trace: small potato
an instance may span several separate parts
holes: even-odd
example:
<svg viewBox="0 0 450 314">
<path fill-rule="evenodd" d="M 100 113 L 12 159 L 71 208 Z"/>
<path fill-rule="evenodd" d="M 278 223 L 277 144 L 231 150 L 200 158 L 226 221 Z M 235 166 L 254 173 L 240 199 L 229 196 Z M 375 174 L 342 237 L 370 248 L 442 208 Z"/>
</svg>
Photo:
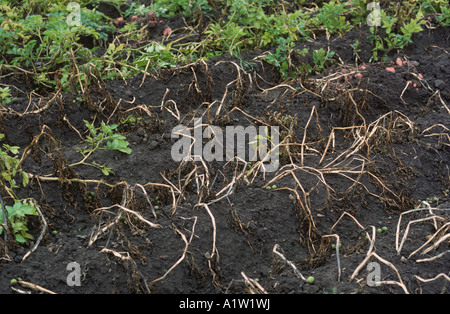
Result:
<svg viewBox="0 0 450 314">
<path fill-rule="evenodd" d="M 387 67 L 386 70 L 387 71 L 392 73 L 396 73 L 396 72 L 395 68 L 391 67 Z"/>
</svg>

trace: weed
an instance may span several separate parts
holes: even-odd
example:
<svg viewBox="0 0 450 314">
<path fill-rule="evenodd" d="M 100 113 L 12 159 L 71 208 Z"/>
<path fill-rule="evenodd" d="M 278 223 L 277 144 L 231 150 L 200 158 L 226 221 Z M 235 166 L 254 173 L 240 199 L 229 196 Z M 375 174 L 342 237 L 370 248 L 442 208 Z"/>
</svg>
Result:
<svg viewBox="0 0 450 314">
<path fill-rule="evenodd" d="M 169 17 L 173 17 L 180 13 L 187 18 L 190 19 L 194 18 L 197 12 L 202 12 L 202 14 L 208 14 L 212 9 L 207 0 L 178 0 L 174 1 L 166 0 L 155 0 L 150 7 L 151 11 L 155 12 L 156 16 Z"/>
<path fill-rule="evenodd" d="M 259 151 L 262 149 L 263 153 L 266 149 L 266 148 L 272 140 L 272 136 L 270 135 L 269 134 L 269 129 L 266 125 L 265 129 L 264 127 L 265 135 L 263 135 L 259 134 L 254 137 L 254 141 L 250 142 L 254 150 L 255 151 Z"/>
<path fill-rule="evenodd" d="M 278 44 L 275 53 L 266 55 L 265 60 L 279 69 L 281 75 L 283 80 L 294 77 L 295 73 L 289 71 L 290 65 L 290 55 L 292 51 L 295 43 L 288 39 L 281 38 L 278 40 Z"/>
<path fill-rule="evenodd" d="M 92 124 L 85 120 L 85 124 L 88 129 L 90 134 L 86 137 L 85 141 L 90 145 L 83 150 L 78 150 L 83 156 L 82 160 L 76 163 L 70 165 L 70 167 L 81 165 L 85 165 L 94 167 L 102 171 L 103 174 L 107 176 L 112 173 L 112 169 L 104 165 L 99 164 L 94 161 L 90 163 L 87 162 L 88 158 L 97 150 L 105 150 L 118 151 L 127 154 L 131 154 L 133 150 L 129 147 L 129 143 L 124 136 L 113 132 L 120 126 L 116 124 L 112 125 L 107 125 L 102 121 L 100 128 L 97 128 Z"/>
<path fill-rule="evenodd" d="M 14 191 L 15 189 L 20 188 L 15 178 L 19 176 L 24 187 L 28 185 L 29 181 L 28 174 L 21 169 L 20 165 L 20 161 L 17 156 L 19 153 L 19 147 L 3 144 L 0 150 L 0 169 L 1 173 L 0 180 L 0 191 L 5 191 L 14 202 L 14 206 L 5 206 L 6 214 L 5 214 L 2 200 L 1 205 L 2 214 L 0 216 L 0 233 L 1 235 L 8 224 L 5 220 L 9 221 L 12 227 L 13 233 L 17 242 L 24 243 L 34 238 L 28 233 L 27 222 L 27 215 L 37 215 L 36 208 L 32 201 L 22 201 L 18 199 Z M 0 141 L 4 138 L 4 134 L 0 134 Z"/>
<path fill-rule="evenodd" d="M 177 64 L 177 59 L 175 55 L 171 51 L 171 45 L 164 46 L 163 44 L 154 42 L 144 46 L 142 54 L 131 64 L 137 67 L 145 69 L 145 68 L 156 69 L 164 68 L 173 67 Z"/>
<path fill-rule="evenodd" d="M 7 18 L 0 19 L 0 36 L 2 59 L 0 63 L 6 63 L 16 67 L 23 67 L 34 74 L 35 83 L 51 88 L 56 88 L 58 84 L 48 78 L 47 73 L 53 71 L 57 68 L 64 72 L 70 72 L 72 66 L 71 51 L 83 63 L 90 61 L 90 54 L 87 59 L 81 59 L 87 53 L 77 53 L 85 48 L 80 43 L 81 36 L 91 37 L 95 40 L 108 40 L 108 34 L 113 28 L 105 24 L 106 16 L 96 10 L 81 9 L 81 25 L 70 26 L 66 20 L 69 14 L 66 4 L 52 1 L 47 9 L 40 7 L 39 12 L 45 11 L 45 14 L 36 14 L 30 13 L 25 5 L 12 8 L 7 5 L 0 5 L 0 12 L 6 13 Z"/>
<path fill-rule="evenodd" d="M 324 66 L 327 61 L 330 61 L 333 56 L 334 56 L 335 52 L 333 51 L 326 52 L 323 48 L 319 48 L 321 49 L 313 51 L 313 56 L 314 70 L 319 73 L 324 69 Z"/>
<path fill-rule="evenodd" d="M 442 5 L 440 8 L 442 13 L 437 17 L 437 21 L 443 26 L 449 26 L 450 24 L 450 7 Z"/>
<path fill-rule="evenodd" d="M 0 106 L 9 104 L 14 98 L 11 95 L 10 88 L 8 87 L 3 87 L 5 88 L 0 88 Z"/>
<path fill-rule="evenodd" d="M 135 117 L 131 115 L 124 118 L 123 117 L 120 121 L 120 129 L 123 130 L 135 129 L 143 120 L 143 118 L 141 117 Z"/>
<path fill-rule="evenodd" d="M 265 56 L 265 60 L 279 69 L 281 75 L 283 80 L 296 77 L 296 73 L 300 73 L 302 76 L 306 76 L 314 72 L 320 73 L 324 69 L 326 62 L 331 60 L 335 53 L 332 51 L 327 52 L 322 48 L 313 51 L 312 55 L 313 65 L 306 63 L 301 64 L 297 69 L 293 69 L 290 59 L 291 59 L 291 53 L 295 52 L 299 57 L 305 57 L 310 53 L 308 48 L 294 50 L 294 44 L 293 40 L 280 38 L 275 53 L 269 54 Z"/>
<path fill-rule="evenodd" d="M 359 40 L 357 40 L 352 44 L 350 45 L 352 49 L 354 54 L 356 55 L 361 52 L 361 49 Z"/>
<path fill-rule="evenodd" d="M 19 187 L 16 180 L 17 175 L 18 177 L 19 175 L 23 186 L 28 185 L 29 179 L 28 174 L 20 168 L 20 161 L 17 156 L 19 153 L 19 147 L 3 144 L 0 148 L 0 169 L 1 173 L 0 180 L 1 186 L 9 195 L 12 199 L 17 199 L 16 195 L 14 194 L 13 190 Z M 4 134 L 0 134 L 0 141 L 4 138 Z"/>
<path fill-rule="evenodd" d="M 7 217 L 6 217 L 11 224 L 13 233 L 17 242 L 23 244 L 30 240 L 34 239 L 32 235 L 28 233 L 28 229 L 27 224 L 28 220 L 28 216 L 37 216 L 38 214 L 35 206 L 32 202 L 22 201 L 16 201 L 13 206 L 6 206 Z M 2 234 L 4 229 L 3 225 L 6 223 L 3 220 L 3 215 L 0 215 L 0 234 Z"/>
<path fill-rule="evenodd" d="M 207 54 L 212 55 L 217 55 L 215 52 L 219 51 L 224 52 L 233 52 L 237 49 L 251 49 L 283 45 L 282 53 L 286 52 L 286 47 L 289 43 L 309 36 L 306 18 L 310 15 L 300 10 L 291 13 L 287 13 L 280 7 L 274 4 L 273 1 L 267 0 L 252 1 L 250 0 L 240 0 L 236 1 L 227 1 L 227 6 L 224 10 L 224 12 L 228 11 L 230 18 L 226 21 L 219 21 L 215 23 L 211 23 L 205 32 L 208 36 L 205 43 Z"/>
<path fill-rule="evenodd" d="M 348 12 L 348 10 L 345 3 L 337 3 L 333 0 L 328 3 L 324 4 L 317 15 L 313 19 L 313 23 L 316 23 L 318 27 L 322 27 L 328 31 L 332 35 L 336 33 L 342 34 L 349 30 L 352 27 L 348 21 L 346 21 L 344 14 Z"/>
<path fill-rule="evenodd" d="M 369 29 L 371 34 L 369 37 L 373 46 L 371 62 L 380 60 L 380 54 L 382 60 L 386 60 L 388 52 L 397 49 L 402 49 L 412 42 L 412 37 L 414 33 L 418 33 L 422 31 L 422 25 L 426 23 L 423 19 L 423 15 L 422 11 L 419 11 L 414 18 L 410 18 L 409 22 L 399 23 L 399 17 L 389 16 L 383 9 L 381 12 L 381 18 L 382 28 L 385 32 L 385 36 L 378 35 L 379 29 L 373 26 Z M 393 28 L 399 28 L 401 32 L 396 33 Z"/>
<path fill-rule="evenodd" d="M 145 16 L 149 14 L 152 10 L 153 9 L 149 6 L 144 5 L 146 4 L 139 4 L 135 2 L 132 2 L 128 9 L 125 11 L 124 16 L 127 17 L 135 15 L 140 16 Z"/>
</svg>

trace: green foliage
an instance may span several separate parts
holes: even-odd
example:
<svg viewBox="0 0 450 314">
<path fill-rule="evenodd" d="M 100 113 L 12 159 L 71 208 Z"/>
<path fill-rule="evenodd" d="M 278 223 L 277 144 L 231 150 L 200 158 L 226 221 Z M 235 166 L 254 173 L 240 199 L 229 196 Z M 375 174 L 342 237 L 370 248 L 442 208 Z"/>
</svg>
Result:
<svg viewBox="0 0 450 314">
<path fill-rule="evenodd" d="M 281 38 L 278 40 L 278 44 L 275 53 L 266 55 L 265 60 L 279 69 L 281 75 L 283 80 L 294 77 L 295 73 L 289 71 L 289 57 L 292 51 L 295 43 L 288 39 Z"/>
<path fill-rule="evenodd" d="M 70 26 L 67 20 L 70 13 L 67 9 L 68 1 L 45 1 L 39 6 L 33 1 L 28 1 L 28 8 L 25 3 L 21 6 L 10 6 L 8 1 L 2 0 L 0 4 L 0 13 L 5 15 L 0 20 L 0 51 L 1 55 L 0 62 L 27 69 L 35 74 L 34 78 L 36 83 L 51 88 L 56 88 L 58 84 L 47 77 L 47 73 L 53 71 L 57 68 L 65 72 L 70 72 L 73 65 L 71 51 L 81 64 L 91 60 L 89 55 L 77 53 L 84 48 L 80 42 L 81 37 L 91 37 L 95 40 L 108 40 L 107 33 L 113 29 L 113 25 L 106 25 L 107 17 L 98 11 L 81 8 L 81 26 Z M 82 56 L 89 57 L 83 60 Z"/>
<path fill-rule="evenodd" d="M 312 20 L 316 23 L 318 27 L 322 27 L 328 30 L 331 35 L 337 33 L 341 34 L 344 33 L 351 28 L 351 26 L 344 16 L 348 11 L 346 7 L 346 3 L 337 3 L 333 0 L 328 3 L 324 4 L 316 16 Z"/>
<path fill-rule="evenodd" d="M 267 126 L 264 128 L 265 134 L 266 135 L 263 135 L 259 134 L 254 137 L 254 141 L 250 142 L 250 143 L 255 151 L 258 151 L 265 146 L 267 147 L 272 141 L 272 137 L 269 133 L 269 130 Z"/>
<path fill-rule="evenodd" d="M 314 70 L 317 72 L 321 72 L 324 68 L 326 62 L 330 60 L 334 56 L 335 52 L 333 51 L 326 52 L 323 47 L 319 49 L 313 51 L 313 56 Z"/>
<path fill-rule="evenodd" d="M 175 55 L 171 51 L 170 45 L 166 46 L 160 43 L 153 42 L 145 46 L 142 51 L 140 56 L 136 58 L 132 64 L 138 68 L 147 69 L 158 69 L 163 68 L 174 67 L 177 63 L 177 59 Z"/>
<path fill-rule="evenodd" d="M 321 73 L 325 67 L 325 64 L 331 60 L 335 53 L 334 51 L 327 52 L 322 48 L 313 51 L 312 53 L 313 65 L 304 62 L 296 68 L 289 63 L 291 53 L 296 53 L 301 58 L 307 57 L 309 54 L 309 49 L 305 48 L 301 50 L 297 50 L 293 49 L 295 43 L 289 40 L 280 39 L 277 47 L 275 53 L 266 55 L 265 60 L 279 69 L 281 75 L 283 80 L 294 78 L 298 73 L 302 76 L 306 76 L 314 72 Z"/>
<path fill-rule="evenodd" d="M 0 88 L 0 106 L 9 104 L 13 99 L 13 98 L 11 95 L 10 88 L 8 87 L 3 87 L 5 88 Z"/>
<path fill-rule="evenodd" d="M 126 154 L 131 154 L 132 152 L 131 148 L 128 147 L 129 143 L 126 141 L 126 137 L 122 135 L 113 132 L 120 126 L 116 124 L 111 125 L 107 125 L 102 121 L 100 128 L 95 128 L 95 126 L 87 121 L 84 121 L 90 133 L 86 138 L 86 142 L 92 146 L 83 151 L 83 154 L 87 154 L 96 150 L 97 149 L 117 150 Z M 106 140 L 106 146 L 101 146 Z"/>
<path fill-rule="evenodd" d="M 372 2 L 369 0 L 352 0 L 351 2 L 353 6 L 350 12 L 352 17 L 352 21 L 354 25 L 359 23 L 366 24 L 367 18 L 370 13 L 367 9 L 368 2 Z"/>
<path fill-rule="evenodd" d="M 390 51 L 397 49 L 402 49 L 412 42 L 412 37 L 414 33 L 418 33 L 422 31 L 422 25 L 426 23 L 423 19 L 423 14 L 420 10 L 415 17 L 411 17 L 407 23 L 406 21 L 401 25 L 398 25 L 399 18 L 390 16 L 383 10 L 381 10 L 381 26 L 385 32 L 385 36 L 378 35 L 378 27 L 371 27 L 370 30 L 371 34 L 369 37 L 373 46 L 373 53 L 371 61 L 378 61 L 381 53 L 383 59 L 385 59 Z M 396 33 L 393 28 L 397 28 L 400 26 L 400 32 Z"/>
<path fill-rule="evenodd" d="M 168 0 L 154 0 L 154 1 L 151 7 L 151 11 L 154 11 L 157 16 L 168 17 L 172 17 L 181 14 L 188 18 L 192 18 L 195 14 L 195 13 L 200 11 L 205 14 L 212 10 L 212 9 L 207 0 L 174 0 L 176 1 Z"/>
<path fill-rule="evenodd" d="M 440 8 L 442 13 L 437 17 L 437 21 L 443 26 L 450 26 L 450 7 L 447 3 L 447 7 L 446 7 L 442 5 Z"/>
<path fill-rule="evenodd" d="M 20 166 L 20 161 L 17 156 L 19 153 L 19 147 L 3 144 L 0 148 L 0 170 L 1 172 L 0 181 L 2 189 L 6 191 L 12 198 L 17 199 L 13 191 L 13 190 L 19 187 L 16 178 L 19 176 L 23 186 L 25 186 L 28 184 L 29 180 L 27 173 L 22 170 Z M 0 141 L 4 138 L 4 134 L 0 134 Z"/>
<path fill-rule="evenodd" d="M 76 163 L 70 165 L 70 167 L 81 165 L 91 166 L 102 171 L 103 174 L 107 176 L 112 173 L 112 169 L 105 165 L 101 165 L 93 161 L 89 163 L 87 160 L 96 150 L 103 150 L 118 151 L 127 154 L 131 154 L 133 150 L 129 147 L 129 143 L 123 135 L 115 133 L 116 129 L 120 126 L 118 124 L 108 125 L 102 122 L 100 127 L 96 128 L 94 125 L 87 121 L 84 121 L 89 131 L 89 134 L 84 141 L 90 145 L 82 150 L 77 150 L 83 155 L 83 159 Z"/>
<path fill-rule="evenodd" d="M 28 174 L 21 169 L 20 165 L 20 161 L 17 156 L 19 153 L 19 147 L 3 144 L 0 150 L 0 169 L 1 173 L 0 180 L 0 192 L 6 192 L 9 196 L 14 201 L 14 205 L 5 207 L 7 215 L 5 217 L 11 225 L 17 242 L 24 243 L 28 240 L 32 240 L 34 238 L 28 233 L 27 222 L 27 215 L 37 215 L 35 205 L 31 202 L 19 201 L 14 192 L 14 190 L 20 187 L 16 180 L 19 177 L 24 187 L 28 185 L 29 181 Z M 3 216 L 3 202 L 1 202 L 0 209 L 0 234 L 2 234 L 6 223 Z M 0 134 L 0 141 L 4 138 L 4 134 Z"/>
<path fill-rule="evenodd" d="M 144 5 L 146 4 L 139 4 L 136 2 L 132 2 L 129 7 L 124 14 L 125 17 L 133 16 L 134 15 L 141 16 L 145 16 L 149 14 L 152 10 L 153 9 L 149 6 Z"/>
<path fill-rule="evenodd" d="M 27 203 L 26 201 L 16 201 L 13 206 L 6 206 L 6 217 L 11 224 L 13 233 L 17 242 L 23 244 L 27 242 L 27 240 L 33 240 L 33 236 L 28 233 L 28 229 L 27 225 L 28 221 L 28 216 L 37 216 L 38 214 L 35 205 L 31 203 Z M 3 215 L 0 215 L 0 234 L 3 234 L 4 226 Z"/>
<path fill-rule="evenodd" d="M 352 49 L 354 54 L 356 55 L 361 52 L 361 49 L 359 40 L 357 40 L 352 44 L 350 45 Z"/>
<path fill-rule="evenodd" d="M 295 41 L 310 36 L 306 26 L 307 24 L 306 17 L 310 15 L 300 10 L 290 13 L 286 13 L 281 6 L 276 6 L 273 1 L 267 0 L 238 0 L 236 1 L 227 1 L 227 5 L 223 12 L 228 12 L 229 18 L 225 21 L 220 20 L 215 23 L 211 23 L 205 32 L 208 36 L 205 48 L 207 57 L 214 55 L 216 51 L 233 53 L 237 49 L 243 50 L 248 49 L 262 48 L 280 44 L 281 40 Z"/>
</svg>

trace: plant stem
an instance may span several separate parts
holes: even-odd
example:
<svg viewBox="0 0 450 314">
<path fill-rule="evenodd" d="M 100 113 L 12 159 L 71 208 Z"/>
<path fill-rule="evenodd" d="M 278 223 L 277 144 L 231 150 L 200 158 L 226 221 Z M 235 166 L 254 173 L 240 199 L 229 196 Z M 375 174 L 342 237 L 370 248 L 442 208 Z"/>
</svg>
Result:
<svg viewBox="0 0 450 314">
<path fill-rule="evenodd" d="M 103 180 L 93 180 L 73 179 L 62 179 L 63 182 L 77 183 L 81 183 L 86 184 L 91 183 L 102 184 L 107 186 L 111 188 L 115 188 L 115 187 L 126 183 L 124 182 L 119 182 L 115 184 L 111 184 L 106 182 Z M 52 182 L 61 181 L 61 178 L 57 177 L 48 177 L 36 175 L 29 173 L 27 174 L 31 177 L 29 178 L 35 178 L 42 181 L 48 181 Z"/>
</svg>

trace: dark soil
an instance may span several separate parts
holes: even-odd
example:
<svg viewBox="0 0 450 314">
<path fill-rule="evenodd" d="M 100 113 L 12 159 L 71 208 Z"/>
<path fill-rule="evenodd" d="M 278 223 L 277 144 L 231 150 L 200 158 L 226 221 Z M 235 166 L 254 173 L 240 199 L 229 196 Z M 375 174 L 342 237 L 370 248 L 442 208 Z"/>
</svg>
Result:
<svg viewBox="0 0 450 314">
<path fill-rule="evenodd" d="M 51 96 L 40 102 L 35 95 L 30 98 L 25 76 L 19 73 L 1 78 L 0 83 L 16 86 L 15 101 L 9 106 L 16 112 L 2 113 L 0 126 L 9 144 L 26 148 L 44 131 L 23 164 L 24 171 L 36 175 L 28 187 L 20 190 L 19 197 L 37 199 L 48 226 L 38 248 L 23 260 L 30 248 L 0 241 L 0 293 L 15 293 L 10 286 L 11 278 L 19 278 L 58 293 L 194 293 L 237 293 L 260 292 L 243 276 L 256 281 L 269 293 L 404 293 L 399 285 L 386 283 L 373 287 L 368 285 L 368 270 L 366 264 L 350 279 L 369 251 L 372 228 L 388 227 L 387 231 L 375 234 L 373 250 L 382 260 L 373 255 L 368 262 L 379 262 L 382 281 L 403 282 L 408 293 L 449 293 L 449 282 L 442 276 L 428 283 L 418 279 L 431 279 L 440 274 L 449 275 L 450 253 L 431 261 L 419 261 L 449 251 L 448 238 L 426 254 L 409 256 L 450 219 L 446 210 L 433 211 L 439 218 L 413 223 L 407 230 L 408 222 L 430 216 L 428 209 L 400 215 L 434 196 L 431 208 L 449 209 L 450 161 L 450 28 L 435 27 L 418 34 L 409 48 L 392 55 L 389 62 L 368 64 L 371 49 L 366 31 L 353 30 L 339 38 L 319 38 L 313 43 L 299 43 L 296 48 L 329 48 L 337 53 L 325 73 L 283 84 L 276 69 L 261 60 L 261 50 L 242 54 L 242 60 L 252 63 L 252 69 L 243 70 L 241 60 L 227 56 L 174 69 L 166 69 L 147 77 L 140 76 L 127 81 L 100 82 L 89 87 L 89 97 L 81 100 L 70 94 L 62 95 L 39 113 L 18 115 L 44 106 Z M 262 124 L 291 126 L 289 150 L 282 150 L 279 172 L 242 178 L 245 164 L 233 162 L 174 162 L 171 157 L 171 130 L 180 123 L 191 126 L 193 118 L 206 112 L 209 104 L 211 113 L 209 121 L 205 114 L 203 123 L 220 126 Z M 134 149 L 131 155 L 106 151 L 97 152 L 92 159 L 113 169 L 114 175 L 105 177 L 93 167 L 77 166 L 68 172 L 66 166 L 82 159 L 76 148 L 84 147 L 79 135 L 87 135 L 83 120 L 117 123 L 129 116 L 139 118 L 135 124 L 121 127 Z M 81 286 L 70 287 L 66 280 L 71 271 L 66 265 L 76 261 L 81 267 Z M 315 284 L 309 284 L 297 277 L 293 269 L 272 251 L 276 247 L 306 277 L 315 276 Z M 38 216 L 30 219 L 30 230 L 37 240 L 44 226 Z M 365 63 L 362 79 L 333 79 L 338 75 L 352 73 Z M 99 182 L 47 181 L 46 177 L 103 181 L 117 186 L 111 188 Z M 336 251 L 332 248 L 335 238 L 326 235 L 338 235 L 342 245 L 339 252 L 341 275 L 338 270 Z M 401 217 L 399 242 L 408 231 L 401 252 L 396 251 L 397 224 Z M 406 65 L 395 66 L 396 74 L 386 71 L 398 57 L 408 61 Z M 133 213 L 122 211 L 117 205 L 124 206 L 159 227 L 152 227 Z M 357 40 L 361 42 L 362 51 L 356 57 L 350 45 Z M 137 184 L 143 186 L 153 207 L 158 206 L 154 216 L 150 205 Z M 219 201 L 221 189 L 232 187 L 231 193 Z M 366 136 L 366 142 L 354 147 L 357 137 Z M 210 183 L 196 184 L 196 179 L 207 178 Z M 448 227 L 431 242 L 448 234 Z M 179 111 L 180 121 L 168 111 Z M 106 230 L 95 239 L 99 227 Z M 410 80 L 417 85 L 405 87 Z M 266 184 L 277 187 L 267 191 Z"/>
</svg>

